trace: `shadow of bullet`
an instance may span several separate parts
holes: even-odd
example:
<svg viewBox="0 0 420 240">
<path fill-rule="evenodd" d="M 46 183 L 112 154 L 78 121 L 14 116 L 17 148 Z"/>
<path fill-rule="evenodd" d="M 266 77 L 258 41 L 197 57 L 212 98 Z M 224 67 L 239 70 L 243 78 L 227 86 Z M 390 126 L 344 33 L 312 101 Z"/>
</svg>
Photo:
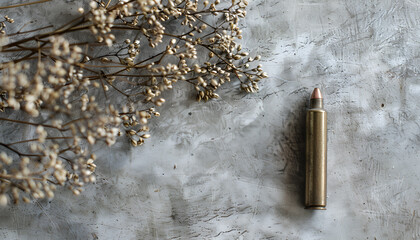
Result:
<svg viewBox="0 0 420 240">
<path fill-rule="evenodd" d="M 305 188 L 305 124 L 306 120 L 307 98 L 305 97 L 300 97 L 299 100 L 293 99 L 294 103 L 287 114 L 283 127 L 279 134 L 280 155 L 285 166 L 279 170 L 281 184 L 286 185 L 291 195 L 288 196 L 287 202 L 294 205 L 299 208 L 304 208 Z"/>
</svg>

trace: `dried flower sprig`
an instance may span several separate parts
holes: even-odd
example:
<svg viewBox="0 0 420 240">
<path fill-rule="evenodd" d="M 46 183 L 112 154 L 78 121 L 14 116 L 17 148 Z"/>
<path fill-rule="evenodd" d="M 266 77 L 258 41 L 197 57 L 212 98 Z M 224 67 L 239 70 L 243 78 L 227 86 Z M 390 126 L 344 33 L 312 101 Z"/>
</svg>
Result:
<svg viewBox="0 0 420 240">
<path fill-rule="evenodd" d="M 90 1 L 89 9 L 79 8 L 79 17 L 50 32 L 36 33 L 44 28 L 38 29 L 33 36 L 23 38 L 21 32 L 6 34 L 6 24 L 12 24 L 13 20 L 5 15 L 5 21 L 1 22 L 1 53 L 24 53 L 22 57 L 1 63 L 0 92 L 0 121 L 32 129 L 32 136 L 25 136 L 13 142 L 0 142 L 0 205 L 22 201 L 29 202 L 33 199 L 53 198 L 56 186 L 67 186 L 77 196 L 83 189 L 84 184 L 95 181 L 96 156 L 92 151 L 92 146 L 101 142 L 112 145 L 124 134 L 133 146 L 142 145 L 150 136 L 147 124 L 150 118 L 161 115 L 155 109 L 166 102 L 161 93 L 172 88 L 179 80 L 189 83 L 196 92 L 198 102 L 220 97 L 215 91 L 225 83 L 234 80 L 239 81 L 241 89 L 248 92 L 258 91 L 258 81 L 267 77 L 260 65 L 252 67 L 254 62 L 259 60 L 261 56 L 249 57 L 237 40 L 243 38 L 238 21 L 246 15 L 247 0 L 234 0 L 228 3 L 220 3 L 220 0 L 210 1 L 186 0 L 120 0 L 112 6 L 109 1 Z M 79 32 L 89 33 L 93 36 L 91 40 L 82 42 L 72 41 Z"/>
</svg>

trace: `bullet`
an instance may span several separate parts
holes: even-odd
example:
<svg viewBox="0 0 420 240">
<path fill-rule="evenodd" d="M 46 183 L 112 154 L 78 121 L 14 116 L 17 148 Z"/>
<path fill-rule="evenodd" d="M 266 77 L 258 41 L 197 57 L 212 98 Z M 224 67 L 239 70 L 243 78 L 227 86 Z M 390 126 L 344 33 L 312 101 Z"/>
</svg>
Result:
<svg viewBox="0 0 420 240">
<path fill-rule="evenodd" d="M 323 108 L 323 98 L 319 88 L 315 88 L 311 96 L 309 109 L 307 110 L 306 123 L 306 176 L 305 199 L 305 208 L 315 210 L 326 210 L 327 179 L 327 113 Z"/>
</svg>

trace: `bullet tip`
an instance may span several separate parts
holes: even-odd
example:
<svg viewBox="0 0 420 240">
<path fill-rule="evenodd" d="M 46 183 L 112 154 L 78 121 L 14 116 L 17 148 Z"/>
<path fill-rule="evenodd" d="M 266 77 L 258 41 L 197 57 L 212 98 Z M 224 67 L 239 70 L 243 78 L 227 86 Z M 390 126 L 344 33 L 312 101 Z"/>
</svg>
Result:
<svg viewBox="0 0 420 240">
<path fill-rule="evenodd" d="M 312 99 L 321 99 L 323 98 L 321 92 L 319 88 L 315 88 L 312 93 L 311 98 Z"/>
</svg>

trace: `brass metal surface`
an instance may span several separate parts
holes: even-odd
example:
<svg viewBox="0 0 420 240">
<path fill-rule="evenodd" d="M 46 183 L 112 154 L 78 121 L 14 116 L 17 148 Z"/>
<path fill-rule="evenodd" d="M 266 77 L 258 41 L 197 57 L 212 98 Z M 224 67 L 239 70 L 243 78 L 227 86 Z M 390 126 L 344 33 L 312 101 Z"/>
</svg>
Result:
<svg viewBox="0 0 420 240">
<path fill-rule="evenodd" d="M 306 178 L 305 201 L 305 208 L 317 210 L 325 210 L 326 205 L 327 185 L 327 114 L 325 110 L 321 108 L 311 108 L 307 110 L 306 127 Z M 320 105 L 312 101 L 311 102 L 311 106 L 322 107 L 322 102 Z"/>
</svg>

